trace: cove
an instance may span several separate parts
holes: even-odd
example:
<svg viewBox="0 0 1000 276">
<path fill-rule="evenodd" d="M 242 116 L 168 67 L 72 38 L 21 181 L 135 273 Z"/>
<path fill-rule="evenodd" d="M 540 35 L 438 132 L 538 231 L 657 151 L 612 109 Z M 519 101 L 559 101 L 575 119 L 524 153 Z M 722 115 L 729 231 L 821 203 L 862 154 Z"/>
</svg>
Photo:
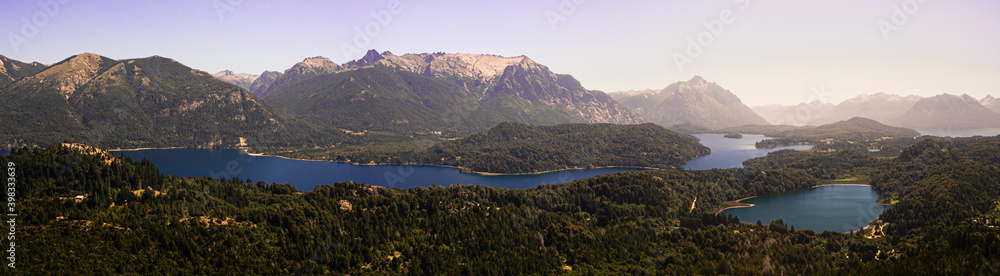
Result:
<svg viewBox="0 0 1000 276">
<path fill-rule="evenodd" d="M 722 214 L 738 216 L 742 222 L 753 223 L 759 221 L 765 225 L 777 219 L 782 219 L 786 225 L 795 226 L 796 230 L 831 231 L 841 232 L 856 231 L 877 218 L 885 210 L 891 207 L 877 203 L 878 196 L 870 186 L 864 185 L 828 185 L 753 198 L 740 201 L 744 203 L 754 204 L 752 207 L 741 207 L 722 210 Z"/>
<path fill-rule="evenodd" d="M 569 170 L 537 174 L 511 175 L 483 175 L 472 173 L 463 173 L 455 168 L 424 165 L 356 165 L 340 162 L 295 160 L 277 157 L 249 155 L 238 149 L 197 149 L 181 148 L 177 149 L 156 149 L 115 151 L 115 153 L 129 156 L 138 161 L 146 157 L 160 169 L 161 173 L 179 176 L 210 176 L 216 178 L 229 178 L 234 177 L 266 182 L 289 183 L 302 191 L 311 191 L 318 185 L 331 184 L 347 180 L 386 187 L 407 188 L 436 185 L 445 186 L 457 183 L 514 189 L 533 188 L 543 184 L 561 183 L 606 174 L 644 169 L 621 167 Z M 696 135 L 704 144 L 712 149 L 712 153 L 689 161 L 683 168 L 699 170 L 703 169 L 740 167 L 743 160 L 763 156 L 772 151 L 789 148 L 804 149 L 810 146 L 796 146 L 762 150 L 754 148 L 754 143 L 767 138 L 759 135 L 748 135 L 741 139 L 722 138 L 722 134 Z"/>
<path fill-rule="evenodd" d="M 758 149 L 754 147 L 756 143 L 765 139 L 769 139 L 762 135 L 745 135 L 741 139 L 725 138 L 723 134 L 701 134 L 695 136 L 700 139 L 703 145 L 710 147 L 711 154 L 699 157 L 688 161 L 687 164 L 681 167 L 691 170 L 702 170 L 718 168 L 720 169 L 731 168 L 738 168 L 742 167 L 742 162 L 746 160 L 764 156 L 771 152 L 780 150 L 789 149 L 802 150 L 812 148 L 811 145 L 784 146 L 767 149 Z"/>
</svg>

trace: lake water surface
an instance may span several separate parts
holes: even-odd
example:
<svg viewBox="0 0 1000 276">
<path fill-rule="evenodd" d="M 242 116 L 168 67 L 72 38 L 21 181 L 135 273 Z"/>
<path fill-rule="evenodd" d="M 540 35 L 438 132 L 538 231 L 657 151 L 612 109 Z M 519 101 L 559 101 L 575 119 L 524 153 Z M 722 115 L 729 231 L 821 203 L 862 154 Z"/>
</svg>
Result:
<svg viewBox="0 0 1000 276">
<path fill-rule="evenodd" d="M 755 143 L 763 140 L 768 139 L 762 135 L 745 135 L 740 139 L 726 138 L 721 134 L 704 134 L 700 135 L 694 135 L 700 139 L 702 144 L 711 148 L 711 154 L 699 157 L 688 161 L 686 165 L 681 167 L 692 170 L 701 170 L 717 168 L 735 168 L 742 167 L 742 162 L 749 159 L 765 156 L 768 153 L 775 151 L 786 149 L 793 149 L 800 150 L 812 148 L 812 146 L 806 145 L 788 146 L 765 149 L 755 149 Z"/>
<path fill-rule="evenodd" d="M 878 217 L 888 206 L 876 203 L 878 196 L 869 186 L 859 185 L 831 185 L 807 189 L 797 190 L 779 194 L 753 198 L 741 201 L 755 205 L 751 207 L 726 209 L 722 213 L 738 216 L 742 222 L 755 223 L 759 221 L 766 225 L 775 220 L 782 219 L 785 224 L 795 226 L 797 230 L 811 230 L 819 232 L 828 230 L 839 232 L 856 231 Z"/>
<path fill-rule="evenodd" d="M 419 165 L 355 165 L 339 162 L 295 160 L 268 156 L 252 156 L 235 149 L 183 149 L 155 149 L 117 152 L 139 160 L 146 158 L 155 163 L 162 173 L 180 176 L 207 176 L 228 178 L 235 177 L 257 181 L 288 183 L 303 191 L 313 190 L 315 186 L 349 180 L 379 186 L 403 188 L 436 185 L 447 186 L 456 183 L 518 189 L 535 187 L 542 184 L 561 183 L 594 176 L 625 171 L 643 170 L 638 168 L 609 168 L 570 170 L 538 174 L 516 175 L 484 175 L 461 172 L 455 168 Z M 779 147 L 775 149 L 759 150 L 753 147 L 754 143 L 765 138 L 759 135 L 748 135 L 741 139 L 723 138 L 721 134 L 709 135 L 696 135 L 704 144 L 712 149 L 712 153 L 692 160 L 683 167 L 689 169 L 733 168 L 740 167 L 743 160 L 763 156 L 772 151 L 788 148 L 803 149 L 810 146 Z"/>
</svg>

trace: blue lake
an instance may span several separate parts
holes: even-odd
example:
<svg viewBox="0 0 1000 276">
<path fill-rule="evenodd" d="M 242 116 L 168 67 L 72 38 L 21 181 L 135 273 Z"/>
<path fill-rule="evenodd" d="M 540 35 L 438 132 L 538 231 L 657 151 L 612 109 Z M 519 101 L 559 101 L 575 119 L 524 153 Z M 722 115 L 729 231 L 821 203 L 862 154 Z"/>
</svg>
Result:
<svg viewBox="0 0 1000 276">
<path fill-rule="evenodd" d="M 795 226 L 797 230 L 811 230 L 819 232 L 828 230 L 839 232 L 856 231 L 878 217 L 888 206 L 877 203 L 878 196 L 869 186 L 855 185 L 830 185 L 743 200 L 742 202 L 755 205 L 751 207 L 726 209 L 722 213 L 738 216 L 742 222 L 752 223 L 761 222 L 766 225 L 775 220 L 782 219 L 785 224 Z"/>
<path fill-rule="evenodd" d="M 700 139 L 702 144 L 711 148 L 711 154 L 699 157 L 688 161 L 686 165 L 681 167 L 692 170 L 701 170 L 717 168 L 735 168 L 742 167 L 742 162 L 749 159 L 765 156 L 768 153 L 775 151 L 786 149 L 793 149 L 800 150 L 812 148 L 812 146 L 807 145 L 789 146 L 766 149 L 755 149 L 755 143 L 763 140 L 768 139 L 762 135 L 744 135 L 742 139 L 726 138 L 719 134 L 704 134 L 700 135 L 694 135 Z"/>
<path fill-rule="evenodd" d="M 379 186 L 403 188 L 436 185 L 447 186 L 455 183 L 517 189 L 532 188 L 542 184 L 560 183 L 600 175 L 626 171 L 642 170 L 637 168 L 609 168 L 569 170 L 540 174 L 516 175 L 484 175 L 460 172 L 457 168 L 417 165 L 355 165 L 339 162 L 295 160 L 268 156 L 252 156 L 236 149 L 150 149 L 152 150 L 118 151 L 139 161 L 144 157 L 155 163 L 162 173 L 183 176 L 235 177 L 257 181 L 288 183 L 303 191 L 313 190 L 315 186 L 350 180 Z M 691 169 L 731 168 L 740 167 L 743 160 L 763 156 L 772 151 L 788 148 L 804 149 L 810 146 L 781 147 L 776 149 L 758 150 L 753 147 L 754 143 L 765 138 L 758 135 L 748 135 L 741 139 L 724 138 L 720 135 L 696 135 L 704 144 L 712 149 L 712 153 L 690 161 L 684 168 Z"/>
</svg>

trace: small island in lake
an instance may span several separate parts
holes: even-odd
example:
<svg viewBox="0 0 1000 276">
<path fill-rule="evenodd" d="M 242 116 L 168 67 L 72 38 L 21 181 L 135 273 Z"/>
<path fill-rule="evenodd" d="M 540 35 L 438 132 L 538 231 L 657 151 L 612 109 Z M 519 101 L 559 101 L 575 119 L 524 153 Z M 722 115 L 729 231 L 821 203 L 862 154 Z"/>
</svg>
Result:
<svg viewBox="0 0 1000 276">
<path fill-rule="evenodd" d="M 729 133 L 724 135 L 725 138 L 729 138 L 738 139 L 743 138 L 743 135 L 739 133 Z"/>
</svg>

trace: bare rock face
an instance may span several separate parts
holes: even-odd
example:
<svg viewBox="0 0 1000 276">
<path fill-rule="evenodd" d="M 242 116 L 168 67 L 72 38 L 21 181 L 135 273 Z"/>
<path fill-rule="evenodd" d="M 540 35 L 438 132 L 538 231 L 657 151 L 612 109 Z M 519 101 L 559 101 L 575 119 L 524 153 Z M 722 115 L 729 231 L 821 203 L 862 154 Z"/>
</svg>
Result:
<svg viewBox="0 0 1000 276">
<path fill-rule="evenodd" d="M 584 122 L 595 123 L 633 124 L 642 122 L 641 118 L 603 92 L 587 90 L 576 79 L 569 75 L 555 74 L 545 67 L 525 57 L 521 62 L 506 67 L 503 73 L 493 80 L 494 85 L 485 92 L 484 101 L 493 98 L 501 98 L 505 96 L 515 96 L 530 101 L 543 103 L 550 106 L 568 109 L 568 114 L 579 115 Z"/>
<path fill-rule="evenodd" d="M 505 57 L 494 55 L 470 54 L 458 53 L 452 54 L 438 53 L 408 54 L 397 56 L 385 51 L 382 55 L 385 59 L 379 63 L 391 66 L 397 66 L 407 71 L 424 74 L 425 76 L 436 77 L 453 75 L 478 80 L 485 84 L 490 83 L 502 74 L 510 66 L 518 64 L 529 59 L 525 56 L 511 57 Z"/>
<path fill-rule="evenodd" d="M 84 85 L 88 82 L 109 65 L 115 63 L 115 61 L 92 53 L 84 53 L 69 58 L 37 74 L 27 77 L 15 84 L 22 88 L 43 86 L 48 87 L 55 87 L 63 97 L 68 98 L 74 94 L 77 88 Z"/>
<path fill-rule="evenodd" d="M 539 102 L 554 108 L 565 110 L 566 115 L 580 119 L 580 122 L 599 123 L 635 124 L 643 122 L 640 116 L 615 101 L 604 92 L 587 90 L 572 76 L 552 73 L 547 67 L 537 63 L 526 56 L 506 57 L 491 55 L 457 53 L 453 54 L 438 53 L 408 54 L 397 56 L 389 52 L 384 52 L 379 56 L 384 57 L 377 63 L 436 78 L 465 78 L 471 82 L 462 84 L 469 93 L 486 101 L 507 96 L 514 96 L 532 102 Z"/>
<path fill-rule="evenodd" d="M 709 82 L 699 76 L 695 77 L 688 81 L 675 83 L 659 91 L 629 91 L 622 93 L 612 93 L 621 103 L 639 113 L 645 120 L 668 127 L 680 124 L 692 124 L 714 129 L 747 125 L 751 124 L 760 125 L 770 124 L 741 102 L 739 98 L 731 92 L 714 83 Z"/>
<path fill-rule="evenodd" d="M 254 75 L 241 73 L 235 73 L 229 70 L 224 70 L 212 75 L 214 77 L 223 81 L 236 85 L 249 91 L 251 86 L 258 77 L 258 75 Z"/>
<path fill-rule="evenodd" d="M 251 86 L 251 93 L 270 101 L 267 95 L 319 75 L 349 71 L 380 66 L 391 70 L 415 73 L 431 79 L 443 80 L 453 84 L 481 107 L 502 107 L 507 109 L 494 111 L 505 114 L 510 120 L 534 123 L 558 123 L 579 122 L 632 124 L 644 122 L 640 116 L 618 103 L 602 92 L 587 90 L 572 76 L 555 74 L 545 67 L 524 56 L 504 57 L 495 55 L 430 53 L 396 55 L 387 51 L 381 53 L 370 49 L 363 58 L 345 63 L 338 67 L 318 58 L 310 58 L 290 68 L 270 81 L 271 76 L 264 74 Z M 541 104 L 548 107 L 543 108 L 534 104 Z"/>
</svg>

